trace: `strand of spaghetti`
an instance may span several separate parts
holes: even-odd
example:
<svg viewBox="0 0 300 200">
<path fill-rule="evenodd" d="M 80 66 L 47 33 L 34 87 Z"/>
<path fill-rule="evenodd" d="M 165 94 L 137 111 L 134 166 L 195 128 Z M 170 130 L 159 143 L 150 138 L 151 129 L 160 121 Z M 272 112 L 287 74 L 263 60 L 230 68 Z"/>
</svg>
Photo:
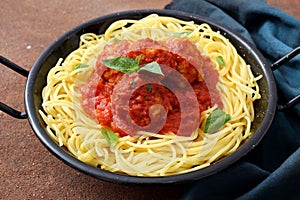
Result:
<svg viewBox="0 0 300 200">
<path fill-rule="evenodd" d="M 73 155 L 83 161 L 106 170 L 140 176 L 158 176 L 185 173 L 201 169 L 210 165 L 217 160 L 236 151 L 240 144 L 251 136 L 251 123 L 254 118 L 254 112 L 253 101 L 261 98 L 257 82 L 262 76 L 254 77 L 250 68 L 237 53 L 230 41 L 218 32 L 214 32 L 207 23 L 198 25 L 192 22 L 188 22 L 169 17 L 163 17 L 153 14 L 139 20 L 121 20 L 112 24 L 103 34 L 99 35 L 89 33 L 81 36 L 78 49 L 69 54 L 65 60 L 59 59 L 57 63 L 48 73 L 47 84 L 42 93 L 43 107 L 39 112 L 46 125 L 46 129 L 52 139 L 62 146 L 66 146 Z M 207 116 L 218 107 L 214 106 L 201 114 L 199 130 L 190 137 L 185 138 L 168 133 L 164 135 L 143 132 L 141 137 L 127 137 L 119 138 L 119 142 L 114 148 L 110 148 L 100 131 L 100 126 L 83 111 L 80 105 L 80 85 L 85 82 L 97 59 L 97 55 L 103 51 L 104 46 L 117 40 L 125 39 L 135 41 L 148 37 L 157 40 L 168 39 L 171 32 L 190 32 L 177 37 L 187 38 L 195 44 L 201 53 L 208 55 L 212 59 L 212 64 L 218 71 L 220 76 L 217 88 L 220 92 L 225 112 L 232 116 L 232 120 L 225 125 L 223 129 L 211 135 L 202 132 Z M 75 66 L 80 63 L 89 64 L 89 68 L 81 68 L 74 70 Z M 221 66 L 215 59 L 222 55 L 226 66 Z"/>
<path fill-rule="evenodd" d="M 166 145 L 172 144 L 175 141 L 171 140 L 159 140 L 161 141 L 154 144 L 142 145 L 144 144 L 137 144 L 130 141 L 127 141 L 126 144 L 127 144 L 134 147 L 141 148 L 155 148 L 162 147 Z"/>
<path fill-rule="evenodd" d="M 169 173 L 167 172 L 173 172 L 178 170 L 185 162 L 187 158 L 186 149 L 181 143 L 176 143 L 176 144 L 179 148 L 181 152 L 182 156 L 178 157 L 171 162 L 162 169 L 160 173 L 162 174 L 160 175 L 165 175 Z"/>
<path fill-rule="evenodd" d="M 172 153 L 168 163 L 161 169 L 159 170 L 159 174 L 162 176 L 164 176 L 166 172 L 171 166 L 172 165 L 176 162 L 178 158 L 177 159 L 177 155 L 175 149 L 173 145 L 168 145 L 169 149 L 170 147 L 171 153 Z"/>
</svg>

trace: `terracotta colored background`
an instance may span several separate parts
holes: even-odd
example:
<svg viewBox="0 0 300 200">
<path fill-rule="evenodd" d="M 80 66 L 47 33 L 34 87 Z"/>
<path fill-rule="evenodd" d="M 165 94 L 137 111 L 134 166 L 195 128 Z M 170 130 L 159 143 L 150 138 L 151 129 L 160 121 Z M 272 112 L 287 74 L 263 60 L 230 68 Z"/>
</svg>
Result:
<svg viewBox="0 0 300 200">
<path fill-rule="evenodd" d="M 118 185 L 93 178 L 77 171 L 67 166 L 56 158 L 42 145 L 33 132 L 27 120 L 17 120 L 0 111 L 0 199 L 175 199 L 181 196 L 189 185 L 181 185 L 161 187 L 153 186 L 149 187 Z M 102 15 L 118 11 L 151 8 L 163 8 L 171 0 L 133 0 L 129 1 L 121 0 L 98 0 L 94 1 L 74 0 L 13 0 L 0 0 L 0 54 L 12 60 L 28 70 L 44 49 L 59 36 L 71 28 L 83 22 Z M 26 80 L 22 77 L 0 65 L 0 101 L 4 102 L 19 110 L 23 110 L 23 92 Z M 283 10 L 300 19 L 300 2 L 296 0 L 268 0 L 270 4 Z"/>
</svg>

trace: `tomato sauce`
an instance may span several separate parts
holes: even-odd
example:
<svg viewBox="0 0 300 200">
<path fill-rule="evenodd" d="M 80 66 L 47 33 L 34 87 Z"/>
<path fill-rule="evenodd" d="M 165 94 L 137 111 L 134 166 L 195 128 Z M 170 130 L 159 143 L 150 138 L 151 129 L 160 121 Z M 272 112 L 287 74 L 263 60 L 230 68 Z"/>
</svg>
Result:
<svg viewBox="0 0 300 200">
<path fill-rule="evenodd" d="M 81 87 L 82 99 L 81 106 L 91 116 L 97 119 L 101 125 L 110 127 L 121 136 L 129 135 L 133 135 L 139 130 L 161 133 L 171 132 L 182 135 L 189 135 L 194 127 L 200 126 L 197 117 L 203 111 L 215 104 L 222 106 L 220 95 L 216 89 L 216 85 L 218 81 L 218 72 L 212 68 L 209 58 L 201 55 L 196 46 L 186 39 L 170 39 L 166 41 L 156 41 L 149 39 L 143 39 L 133 43 L 125 40 L 107 45 L 99 56 L 96 65 L 96 67 L 88 81 Z M 141 55 L 140 66 L 154 61 L 160 64 L 164 76 L 159 75 L 143 71 L 127 75 L 117 70 L 108 68 L 102 64 L 102 60 L 120 56 L 125 56 L 134 59 Z M 194 102 L 193 97 L 195 95 L 196 103 L 196 107 Z M 184 106 L 183 103 L 191 106 Z"/>
</svg>

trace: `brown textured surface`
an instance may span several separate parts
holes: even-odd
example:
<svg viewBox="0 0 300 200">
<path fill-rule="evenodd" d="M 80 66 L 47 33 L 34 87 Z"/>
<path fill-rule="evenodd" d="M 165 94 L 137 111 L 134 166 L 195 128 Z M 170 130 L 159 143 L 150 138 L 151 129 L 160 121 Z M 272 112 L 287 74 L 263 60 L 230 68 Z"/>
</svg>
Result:
<svg viewBox="0 0 300 200">
<path fill-rule="evenodd" d="M 161 187 L 147 187 L 118 185 L 99 180 L 78 172 L 64 164 L 47 151 L 34 134 L 27 120 L 17 120 L 0 111 L 0 199 L 176 199 L 183 193 L 188 186 L 184 185 Z M 129 1 L 121 0 L 116 1 L 100 0 L 93 1 L 71 0 L 54 0 L 50 1 L 44 0 L 1 0 L 0 5 L 0 54 L 12 60 L 28 70 L 44 49 L 60 35 L 74 26 L 98 16 L 118 11 L 149 8 L 162 8 L 171 0 L 133 0 Z M 26 79 L 0 65 L 0 100 L 19 110 L 23 110 L 23 92 Z M 268 0 L 270 4 L 282 9 L 300 20 L 300 4 L 298 0 Z"/>
</svg>

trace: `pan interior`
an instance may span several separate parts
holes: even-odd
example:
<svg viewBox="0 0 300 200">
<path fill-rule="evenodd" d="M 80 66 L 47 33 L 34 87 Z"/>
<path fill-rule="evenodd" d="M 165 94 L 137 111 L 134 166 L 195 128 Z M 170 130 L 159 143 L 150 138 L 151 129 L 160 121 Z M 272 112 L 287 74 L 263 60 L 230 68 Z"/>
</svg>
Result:
<svg viewBox="0 0 300 200">
<path fill-rule="evenodd" d="M 63 35 L 48 47 L 38 59 L 33 66 L 27 81 L 25 100 L 26 108 L 29 118 L 30 123 L 34 131 L 43 144 L 56 156 L 67 164 L 83 172 L 105 180 L 123 183 L 174 183 L 190 181 L 205 177 L 221 170 L 233 163 L 250 150 L 259 142 L 269 127 L 274 116 L 276 104 L 276 89 L 271 70 L 269 70 L 269 66 L 261 54 L 256 50 L 254 46 L 245 41 L 242 37 L 238 36 L 229 30 L 219 25 L 204 18 L 185 13 L 165 10 L 144 10 L 142 11 L 129 11 L 100 17 L 78 26 Z M 139 19 L 153 13 L 161 15 L 166 15 L 190 21 L 192 20 L 199 24 L 204 22 L 210 24 L 215 31 L 219 31 L 227 37 L 236 48 L 239 54 L 244 58 L 247 63 L 251 64 L 251 68 L 254 75 L 258 75 L 262 74 L 263 78 L 258 82 L 262 98 L 254 103 L 256 116 L 252 126 L 252 132 L 255 134 L 233 154 L 217 162 L 211 166 L 195 172 L 179 175 L 166 177 L 152 178 L 133 177 L 124 175 L 117 175 L 94 168 L 79 161 L 70 155 L 67 151 L 62 149 L 52 141 L 46 132 L 45 125 L 37 110 L 41 109 L 42 100 L 41 96 L 43 87 L 46 85 L 46 78 L 49 71 L 57 62 L 59 58 L 66 58 L 67 55 L 78 47 L 80 34 L 91 32 L 98 34 L 103 33 L 110 24 L 115 21 L 123 18 L 132 19 Z"/>
</svg>

